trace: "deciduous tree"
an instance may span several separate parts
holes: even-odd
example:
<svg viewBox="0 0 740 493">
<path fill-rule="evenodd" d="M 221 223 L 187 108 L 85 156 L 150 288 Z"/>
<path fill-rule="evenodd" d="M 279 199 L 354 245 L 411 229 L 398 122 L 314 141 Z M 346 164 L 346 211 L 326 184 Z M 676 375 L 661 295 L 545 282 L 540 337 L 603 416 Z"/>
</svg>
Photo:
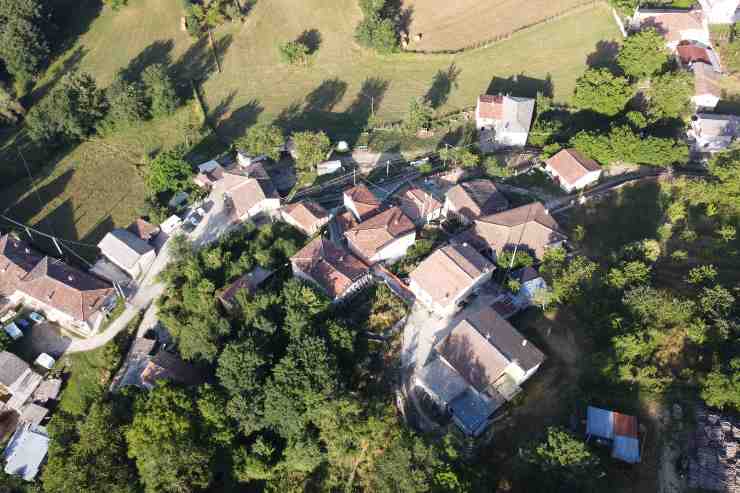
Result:
<svg viewBox="0 0 740 493">
<path fill-rule="evenodd" d="M 238 149 L 242 150 L 252 156 L 267 156 L 276 162 L 279 158 L 281 149 L 285 143 L 285 138 L 280 128 L 274 125 L 259 124 L 253 126 L 248 129 L 244 136 L 237 140 L 235 143 Z"/>
<path fill-rule="evenodd" d="M 588 70 L 577 80 L 574 99 L 574 104 L 580 108 L 589 110 L 609 116 L 614 116 L 621 112 L 635 93 L 627 78 L 615 75 L 607 69 L 592 68 Z"/>
<path fill-rule="evenodd" d="M 625 38 L 617 57 L 617 62 L 627 76 L 639 79 L 653 76 L 663 71 L 669 60 L 669 56 L 664 37 L 654 28 L 646 28 Z"/>
</svg>

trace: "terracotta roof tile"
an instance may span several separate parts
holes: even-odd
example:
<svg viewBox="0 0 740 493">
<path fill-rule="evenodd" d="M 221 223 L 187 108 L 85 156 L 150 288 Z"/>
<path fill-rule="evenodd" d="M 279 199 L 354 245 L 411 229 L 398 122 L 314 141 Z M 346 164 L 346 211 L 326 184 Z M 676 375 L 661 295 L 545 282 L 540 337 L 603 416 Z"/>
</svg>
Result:
<svg viewBox="0 0 740 493">
<path fill-rule="evenodd" d="M 344 195 L 353 202 L 362 220 L 365 219 L 377 211 L 381 204 L 381 201 L 370 191 L 368 187 L 363 184 L 359 184 L 344 192 Z"/>
<path fill-rule="evenodd" d="M 563 149 L 546 161 L 547 166 L 551 168 L 559 175 L 561 179 L 569 185 L 573 185 L 580 179 L 587 175 L 589 172 L 602 170 L 597 162 L 584 155 L 577 150 L 571 148 L 569 149 Z"/>
<path fill-rule="evenodd" d="M 704 30 L 704 16 L 702 10 L 658 9 L 639 9 L 637 15 L 642 28 L 654 27 L 668 42 L 680 42 L 683 38 L 682 33 L 691 30 Z"/>
<path fill-rule="evenodd" d="M 496 186 L 491 180 L 481 179 L 466 182 L 456 185 L 449 190 L 446 195 L 456 211 L 471 220 L 483 215 L 491 214 L 506 209 L 509 205 L 508 199 Z"/>
<path fill-rule="evenodd" d="M 333 299 L 339 297 L 355 282 L 367 274 L 369 267 L 358 258 L 324 238 L 317 237 L 291 258 L 293 265 L 311 278 Z"/>
<path fill-rule="evenodd" d="M 311 200 L 304 200 L 299 202 L 286 205 L 283 209 L 283 213 L 289 216 L 300 225 L 305 232 L 309 232 L 315 229 L 318 224 L 327 222 L 329 218 L 329 213 L 319 204 Z"/>
<path fill-rule="evenodd" d="M 712 66 L 706 63 L 697 62 L 693 64 L 692 69 L 694 74 L 695 96 L 710 95 L 720 98 L 721 97 L 720 78 L 720 74 L 714 70 Z"/>
<path fill-rule="evenodd" d="M 470 287 L 476 279 L 485 273 L 494 269 L 494 265 L 469 245 L 448 245 L 438 249 L 418 265 L 409 275 L 410 279 L 414 282 L 436 302 L 443 306 L 448 305 L 456 300 L 459 295 Z"/>
<path fill-rule="evenodd" d="M 400 197 L 400 206 L 403 211 L 411 220 L 415 222 L 425 218 L 430 214 L 442 208 L 442 203 L 435 198 L 432 194 L 418 187 L 411 187 L 404 192 Z"/>
<path fill-rule="evenodd" d="M 481 95 L 478 99 L 478 113 L 481 118 L 492 119 L 503 119 L 503 96 L 499 95 Z"/>
<path fill-rule="evenodd" d="M 358 224 L 351 229 L 345 232 L 345 236 L 349 242 L 367 258 L 372 258 L 377 252 L 397 238 L 404 236 L 415 231 L 415 225 L 403 212 L 399 207 L 392 207 Z"/>
<path fill-rule="evenodd" d="M 128 226 L 127 230 L 144 241 L 148 241 L 159 233 L 160 230 L 159 227 L 152 224 L 141 218 L 137 218 L 133 223 Z"/>
<path fill-rule="evenodd" d="M 476 219 L 470 235 L 485 243 L 498 254 L 507 249 L 512 248 L 518 243 L 520 247 L 527 250 L 538 258 L 542 258 L 545 250 L 551 244 L 561 242 L 567 239 L 557 223 L 547 212 L 539 201 L 513 209 Z"/>
</svg>

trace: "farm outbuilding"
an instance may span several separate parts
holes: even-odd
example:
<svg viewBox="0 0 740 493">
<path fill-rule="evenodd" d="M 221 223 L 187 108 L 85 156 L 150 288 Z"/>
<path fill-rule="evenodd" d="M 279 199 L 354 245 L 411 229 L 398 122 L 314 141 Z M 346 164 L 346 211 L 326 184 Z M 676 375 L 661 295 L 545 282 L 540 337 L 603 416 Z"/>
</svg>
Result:
<svg viewBox="0 0 740 493">
<path fill-rule="evenodd" d="M 637 418 L 617 412 L 591 406 L 587 407 L 587 437 L 595 437 L 611 441 L 612 447 L 612 457 L 631 464 L 640 463 L 640 451 L 638 433 Z"/>
</svg>

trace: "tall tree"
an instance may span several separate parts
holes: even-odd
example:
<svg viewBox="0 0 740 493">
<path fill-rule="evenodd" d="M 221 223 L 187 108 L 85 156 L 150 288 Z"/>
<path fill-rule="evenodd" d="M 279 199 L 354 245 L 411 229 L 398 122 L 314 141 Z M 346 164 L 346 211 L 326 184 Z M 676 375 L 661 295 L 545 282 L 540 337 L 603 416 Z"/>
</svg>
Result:
<svg viewBox="0 0 740 493">
<path fill-rule="evenodd" d="M 180 147 L 160 152 L 149 164 L 146 175 L 146 183 L 150 193 L 155 194 L 166 192 L 176 192 L 184 189 L 190 184 L 190 180 L 193 174 L 192 168 L 184 159 L 184 149 Z"/>
<path fill-rule="evenodd" d="M 650 77 L 663 71 L 668 63 L 670 55 L 666 47 L 664 37 L 654 28 L 646 28 L 627 37 L 620 48 L 617 58 L 617 62 L 627 76 L 638 79 Z"/>
<path fill-rule="evenodd" d="M 147 107 L 145 97 L 142 89 L 139 83 L 126 80 L 123 75 L 119 73 L 105 92 L 108 106 L 107 113 L 101 124 L 102 129 L 109 129 L 128 125 L 142 121 L 147 115 Z"/>
<path fill-rule="evenodd" d="M 325 160 L 331 148 L 331 143 L 327 135 L 322 131 L 317 132 L 305 131 L 292 134 L 292 139 L 295 155 L 296 164 L 299 171 L 305 173 L 315 173 L 317 165 Z"/>
<path fill-rule="evenodd" d="M 252 156 L 257 156 L 264 155 L 275 161 L 279 160 L 281 148 L 285 145 L 285 138 L 280 128 L 274 125 L 259 124 L 251 127 L 246 131 L 245 135 L 235 142 L 237 148 L 244 151 Z"/>
<path fill-rule="evenodd" d="M 104 93 L 99 89 L 93 77 L 89 74 L 82 72 L 72 72 L 65 75 L 53 90 L 29 111 L 26 121 L 29 134 L 35 140 L 48 143 L 59 144 L 72 140 L 80 140 L 92 134 L 98 121 L 105 115 L 106 105 Z"/>
<path fill-rule="evenodd" d="M 43 30 L 48 21 L 43 9 L 43 3 L 38 0 L 0 0 L 0 56 L 8 71 L 17 81 L 24 83 L 33 79 L 47 62 L 49 55 L 48 41 Z"/>
<path fill-rule="evenodd" d="M 149 104 L 151 116 L 155 118 L 172 114 L 176 109 L 179 104 L 179 100 L 174 83 L 165 66 L 161 64 L 152 64 L 147 67 L 142 74 L 142 81 L 145 93 Z"/>
<path fill-rule="evenodd" d="M 654 78 L 651 82 L 647 95 L 649 99 L 648 114 L 653 121 L 670 118 L 679 119 L 687 115 L 691 108 L 691 96 L 693 95 L 694 87 L 693 77 L 686 71 L 664 74 Z"/>
<path fill-rule="evenodd" d="M 635 93 L 629 82 L 625 77 L 615 75 L 607 69 L 592 68 L 588 70 L 577 80 L 574 99 L 574 104 L 580 108 L 589 110 L 609 116 L 614 116 L 621 112 Z"/>
<path fill-rule="evenodd" d="M 192 397 L 185 390 L 168 386 L 159 386 L 148 393 L 140 395 L 136 401 L 133 421 L 126 434 L 128 445 L 128 455 L 135 460 L 141 479 L 145 486 L 147 492 L 169 492 L 178 493 L 202 490 L 208 487 L 213 478 L 213 463 L 215 448 L 210 437 L 200 428 L 202 418 Z"/>
</svg>

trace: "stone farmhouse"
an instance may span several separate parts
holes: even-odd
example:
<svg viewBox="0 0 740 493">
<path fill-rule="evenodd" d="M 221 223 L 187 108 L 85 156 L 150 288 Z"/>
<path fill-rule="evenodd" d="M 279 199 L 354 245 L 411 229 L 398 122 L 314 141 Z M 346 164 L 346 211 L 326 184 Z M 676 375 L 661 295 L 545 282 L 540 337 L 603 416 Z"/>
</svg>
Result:
<svg viewBox="0 0 740 493">
<path fill-rule="evenodd" d="M 526 144 L 534 113 L 535 100 L 531 98 L 502 95 L 481 95 L 478 99 L 475 112 L 476 126 L 480 132 L 480 139 L 481 149 L 488 150 L 498 147 L 522 147 Z"/>
</svg>

